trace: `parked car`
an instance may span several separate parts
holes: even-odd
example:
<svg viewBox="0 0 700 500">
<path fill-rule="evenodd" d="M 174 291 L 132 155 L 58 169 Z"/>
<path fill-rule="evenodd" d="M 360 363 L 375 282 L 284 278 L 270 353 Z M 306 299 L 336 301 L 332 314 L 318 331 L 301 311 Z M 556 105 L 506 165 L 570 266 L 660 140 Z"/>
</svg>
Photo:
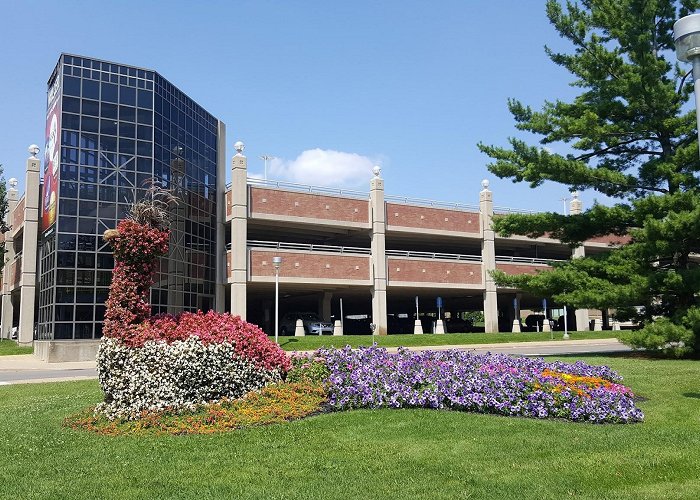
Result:
<svg viewBox="0 0 700 500">
<path fill-rule="evenodd" d="M 463 319 L 458 317 L 453 317 L 445 320 L 445 329 L 446 333 L 467 333 L 472 331 L 473 327 L 472 321 Z"/>
<path fill-rule="evenodd" d="M 280 324 L 280 335 L 294 335 L 297 320 L 301 319 L 302 320 L 305 333 L 314 335 L 333 334 L 333 324 L 329 322 L 325 322 L 320 319 L 317 314 L 309 312 L 294 312 L 285 314 L 281 319 Z"/>
</svg>

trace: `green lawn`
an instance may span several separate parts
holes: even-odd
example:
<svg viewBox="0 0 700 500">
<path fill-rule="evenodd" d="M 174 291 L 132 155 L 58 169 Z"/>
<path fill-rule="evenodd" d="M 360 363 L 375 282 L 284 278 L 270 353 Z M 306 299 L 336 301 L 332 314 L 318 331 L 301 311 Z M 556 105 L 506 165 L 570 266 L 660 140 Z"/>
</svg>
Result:
<svg viewBox="0 0 700 500">
<path fill-rule="evenodd" d="M 639 405 L 647 415 L 645 423 L 632 425 L 594 425 L 428 410 L 357 411 L 322 415 L 296 422 L 217 435 L 146 437 L 104 437 L 61 427 L 63 417 L 101 399 L 96 381 L 32 385 L 0 386 L 0 448 L 2 455 L 0 498 L 92 499 L 97 498 L 240 498 L 290 499 L 367 498 L 630 498 L 700 498 L 700 361 L 645 360 L 622 357 L 587 357 L 588 362 L 609 364 L 625 376 L 627 384 L 646 399 Z"/>
<path fill-rule="evenodd" d="M 470 333 L 437 335 L 433 334 L 415 335 L 411 334 L 401 335 L 373 336 L 367 335 L 326 336 L 308 335 L 303 337 L 283 336 L 278 337 L 280 345 L 284 350 L 312 350 L 322 347 L 351 345 L 352 347 L 367 346 L 372 345 L 372 338 L 382 347 L 455 345 L 539 341 L 549 341 L 552 337 L 556 341 L 562 341 L 563 332 L 537 333 Z M 571 339 L 615 338 L 618 332 L 608 331 L 600 332 L 570 332 Z M 274 336 L 269 338 L 274 341 Z"/>
<path fill-rule="evenodd" d="M 33 352 L 33 347 L 30 346 L 26 347 L 19 347 L 16 341 L 4 339 L 0 341 L 0 356 L 7 355 L 30 354 Z"/>
</svg>

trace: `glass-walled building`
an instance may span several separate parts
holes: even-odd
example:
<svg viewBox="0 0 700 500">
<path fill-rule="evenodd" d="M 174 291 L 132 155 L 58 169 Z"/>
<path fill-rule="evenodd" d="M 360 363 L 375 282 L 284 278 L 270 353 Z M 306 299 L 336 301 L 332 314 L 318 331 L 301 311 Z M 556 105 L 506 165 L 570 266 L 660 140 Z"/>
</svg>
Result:
<svg viewBox="0 0 700 500">
<path fill-rule="evenodd" d="M 205 310 L 214 308 L 217 279 L 217 192 L 223 191 L 224 180 L 217 174 L 220 151 L 223 146 L 223 124 L 167 80 L 154 71 L 63 53 L 48 83 L 47 118 L 43 192 L 41 198 L 37 336 L 39 340 L 94 339 L 101 336 L 106 301 L 114 263 L 111 250 L 102 237 L 105 230 L 116 227 L 117 221 L 125 217 L 132 203 L 145 195 L 147 189 L 154 181 L 172 192 L 179 201 L 172 209 L 170 252 L 161 262 L 151 297 L 154 313 Z"/>
</svg>

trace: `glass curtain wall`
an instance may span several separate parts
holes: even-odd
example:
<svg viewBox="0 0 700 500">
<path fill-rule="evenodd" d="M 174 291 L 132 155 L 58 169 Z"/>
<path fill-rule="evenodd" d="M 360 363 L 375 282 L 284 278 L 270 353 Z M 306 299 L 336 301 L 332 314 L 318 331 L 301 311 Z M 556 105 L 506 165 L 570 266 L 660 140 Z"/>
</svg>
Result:
<svg viewBox="0 0 700 500">
<path fill-rule="evenodd" d="M 162 260 L 152 295 L 154 313 L 213 308 L 216 199 L 215 194 L 217 120 L 154 71 L 64 54 L 59 62 L 58 71 L 62 76 L 61 94 L 60 161 L 58 172 L 57 221 L 51 228 L 45 228 L 42 241 L 39 337 L 46 339 L 92 339 L 101 337 L 106 300 L 114 263 L 111 250 L 102 237 L 105 230 L 116 227 L 117 221 L 125 217 L 131 204 L 141 198 L 154 180 L 177 196 L 178 204 L 174 205 L 170 255 Z"/>
</svg>

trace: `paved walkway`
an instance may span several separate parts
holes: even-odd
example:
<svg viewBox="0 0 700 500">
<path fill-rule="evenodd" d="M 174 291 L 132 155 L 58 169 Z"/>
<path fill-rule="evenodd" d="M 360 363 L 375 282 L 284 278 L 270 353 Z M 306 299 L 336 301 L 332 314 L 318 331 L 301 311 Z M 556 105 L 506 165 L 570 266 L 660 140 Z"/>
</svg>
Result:
<svg viewBox="0 0 700 500">
<path fill-rule="evenodd" d="M 534 356 L 574 354 L 588 354 L 618 352 L 630 352 L 630 348 L 622 344 L 616 339 L 592 339 L 588 340 L 548 341 L 509 343 L 479 344 L 412 347 L 408 349 L 419 351 L 431 349 L 436 350 L 458 349 L 483 353 L 487 352 Z M 55 363 L 46 363 L 31 355 L 13 355 L 11 356 L 0 356 L 0 385 L 93 379 L 97 377 L 95 361 Z M 396 351 L 398 348 L 388 348 L 389 351 Z"/>
</svg>

